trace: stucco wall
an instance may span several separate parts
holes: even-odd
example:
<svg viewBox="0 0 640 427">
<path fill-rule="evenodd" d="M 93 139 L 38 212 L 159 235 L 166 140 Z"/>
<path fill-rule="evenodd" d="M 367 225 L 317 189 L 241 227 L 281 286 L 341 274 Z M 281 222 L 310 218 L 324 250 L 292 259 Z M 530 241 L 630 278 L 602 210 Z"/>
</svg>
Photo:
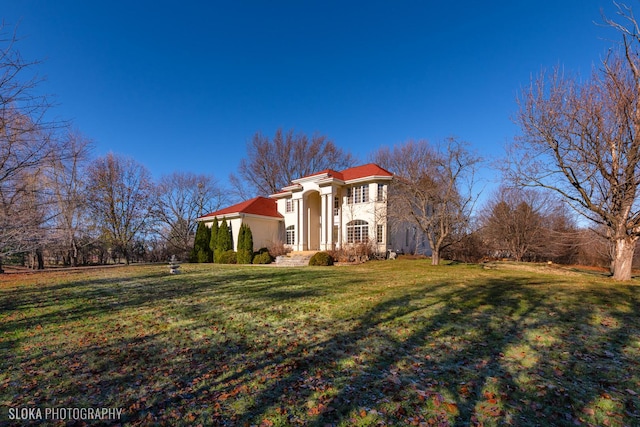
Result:
<svg viewBox="0 0 640 427">
<path fill-rule="evenodd" d="M 222 217 L 218 219 L 219 225 L 224 218 L 231 228 L 234 248 L 234 251 L 237 251 L 238 238 L 239 230 L 243 222 L 247 224 L 251 229 L 254 246 L 254 251 L 267 246 L 272 242 L 281 241 L 283 238 L 281 231 L 282 225 L 278 219 L 272 219 L 250 216 L 236 217 L 227 219 Z M 210 228 L 213 224 L 212 220 L 205 223 Z"/>
<path fill-rule="evenodd" d="M 275 219 L 271 220 L 265 218 L 253 217 L 245 217 L 244 221 L 251 229 L 254 246 L 254 251 L 264 247 L 268 247 L 273 242 L 281 241 L 285 238 L 281 234 L 281 230 L 283 226 L 281 222 Z"/>
</svg>

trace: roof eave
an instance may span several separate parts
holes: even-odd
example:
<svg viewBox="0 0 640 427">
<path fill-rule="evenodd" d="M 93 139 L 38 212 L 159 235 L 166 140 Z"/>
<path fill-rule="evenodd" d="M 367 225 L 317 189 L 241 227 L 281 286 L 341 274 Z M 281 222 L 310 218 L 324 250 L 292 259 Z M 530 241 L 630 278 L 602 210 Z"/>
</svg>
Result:
<svg viewBox="0 0 640 427">
<path fill-rule="evenodd" d="M 332 184 L 344 185 L 345 181 L 335 177 L 328 177 L 318 181 L 318 185 L 324 186 Z"/>
<path fill-rule="evenodd" d="M 248 217 L 261 218 L 266 218 L 272 220 L 277 220 L 279 221 L 284 220 L 284 216 L 278 213 L 278 216 L 266 215 L 255 214 L 249 213 L 248 213 L 241 214 L 241 217 Z"/>
<path fill-rule="evenodd" d="M 302 183 L 303 182 L 316 181 L 333 177 L 327 172 L 321 172 L 319 173 L 292 180 L 293 183 L 298 184 Z M 285 187 L 285 189 L 287 188 L 289 187 Z"/>
<path fill-rule="evenodd" d="M 364 182 L 377 181 L 391 181 L 393 178 L 393 176 L 379 175 L 381 176 L 375 175 L 369 175 L 371 176 L 367 176 L 344 181 L 345 184 L 352 184 Z"/>
</svg>

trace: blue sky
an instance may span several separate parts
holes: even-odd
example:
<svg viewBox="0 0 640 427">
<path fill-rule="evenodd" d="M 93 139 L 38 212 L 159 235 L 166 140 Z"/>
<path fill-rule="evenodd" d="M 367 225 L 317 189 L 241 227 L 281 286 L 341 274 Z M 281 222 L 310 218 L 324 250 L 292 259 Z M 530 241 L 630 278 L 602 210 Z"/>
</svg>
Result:
<svg viewBox="0 0 640 427">
<path fill-rule="evenodd" d="M 369 154 L 383 145 L 391 145 L 411 139 L 426 139 L 435 142 L 452 135 L 467 141 L 485 158 L 498 158 L 518 130 L 511 119 L 516 111 L 516 94 L 539 70 L 561 64 L 566 70 L 586 77 L 617 38 L 616 32 L 601 26 L 601 9 L 615 17 L 612 1 L 571 0 L 431 1 L 66 1 L 3 0 L 1 10 L 6 28 L 18 25 L 19 49 L 24 58 L 44 60 L 36 69 L 46 79 L 37 90 L 55 95 L 56 106 L 51 114 L 69 121 L 96 144 L 95 156 L 111 151 L 132 157 L 147 167 L 155 177 L 176 171 L 212 174 L 223 183 L 246 154 L 246 144 L 257 131 L 270 136 L 280 127 L 310 134 L 321 133 L 365 162 Z M 487 169 L 484 177 L 495 175 Z"/>
</svg>

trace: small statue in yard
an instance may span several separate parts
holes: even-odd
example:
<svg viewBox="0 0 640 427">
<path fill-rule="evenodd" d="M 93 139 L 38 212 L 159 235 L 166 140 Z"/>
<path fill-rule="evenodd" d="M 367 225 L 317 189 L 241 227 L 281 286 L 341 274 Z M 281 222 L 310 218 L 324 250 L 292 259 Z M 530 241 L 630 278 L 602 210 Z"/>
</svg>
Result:
<svg viewBox="0 0 640 427">
<path fill-rule="evenodd" d="M 169 265 L 171 275 L 172 274 L 177 274 L 181 273 L 179 271 L 180 265 L 177 260 L 175 255 L 176 254 L 172 255 Z"/>
</svg>

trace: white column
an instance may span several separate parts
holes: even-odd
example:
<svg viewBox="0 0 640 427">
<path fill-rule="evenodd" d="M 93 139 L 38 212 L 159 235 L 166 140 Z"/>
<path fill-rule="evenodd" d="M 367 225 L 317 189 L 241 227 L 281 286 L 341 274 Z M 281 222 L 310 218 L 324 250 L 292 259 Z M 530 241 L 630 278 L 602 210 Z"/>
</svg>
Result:
<svg viewBox="0 0 640 427">
<path fill-rule="evenodd" d="M 339 203 L 338 227 L 338 235 L 337 239 L 338 239 L 337 243 L 339 247 L 342 247 L 343 243 L 343 219 L 344 201 L 344 197 L 341 195 Z"/>
<path fill-rule="evenodd" d="M 299 245 L 298 250 L 302 251 L 306 250 L 306 245 L 308 230 L 307 221 L 306 204 L 304 198 L 300 198 L 299 201 Z"/>
<path fill-rule="evenodd" d="M 321 195 L 320 223 L 320 250 L 327 250 L 326 244 L 327 228 L 328 221 L 327 220 L 327 195 Z"/>
<path fill-rule="evenodd" d="M 295 228 L 295 241 L 294 250 L 299 251 L 301 250 L 301 228 L 300 214 L 301 216 L 301 206 L 300 199 L 296 199 L 295 202 L 296 221 Z"/>
<path fill-rule="evenodd" d="M 326 250 L 331 250 L 333 247 L 333 240 L 334 218 L 334 200 L 335 196 L 332 189 L 332 192 L 326 196 L 328 201 L 327 206 L 327 241 L 326 239 L 327 246 Z"/>
</svg>

